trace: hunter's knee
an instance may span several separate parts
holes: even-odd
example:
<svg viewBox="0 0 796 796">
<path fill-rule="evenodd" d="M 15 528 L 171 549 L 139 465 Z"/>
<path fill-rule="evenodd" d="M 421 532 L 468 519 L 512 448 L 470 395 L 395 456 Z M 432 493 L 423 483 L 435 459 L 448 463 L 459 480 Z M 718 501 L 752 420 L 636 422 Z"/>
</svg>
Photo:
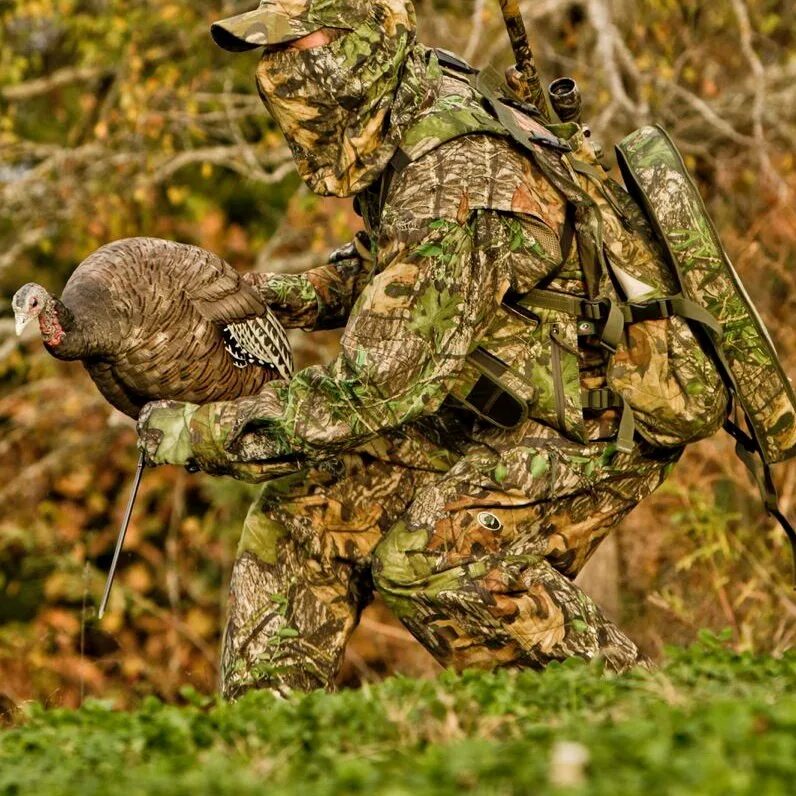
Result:
<svg viewBox="0 0 796 796">
<path fill-rule="evenodd" d="M 374 550 L 372 557 L 372 572 L 374 584 L 377 590 L 389 601 L 390 596 L 402 596 L 421 588 L 428 573 L 423 571 L 425 562 L 417 544 L 427 537 L 424 531 L 410 531 L 402 521 L 398 522 L 386 535 Z"/>
</svg>

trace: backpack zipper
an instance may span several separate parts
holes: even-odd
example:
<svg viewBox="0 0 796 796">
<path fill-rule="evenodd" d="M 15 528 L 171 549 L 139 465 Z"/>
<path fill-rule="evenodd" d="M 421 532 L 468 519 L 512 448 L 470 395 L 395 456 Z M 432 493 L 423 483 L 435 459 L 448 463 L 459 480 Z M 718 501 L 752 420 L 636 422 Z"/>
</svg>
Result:
<svg viewBox="0 0 796 796">
<path fill-rule="evenodd" d="M 565 414 L 565 399 L 563 378 L 561 356 L 561 351 L 564 347 L 559 339 L 559 327 L 555 323 L 551 328 L 550 334 L 551 344 L 551 367 L 552 371 L 556 416 L 559 427 L 562 432 L 566 431 Z"/>
</svg>

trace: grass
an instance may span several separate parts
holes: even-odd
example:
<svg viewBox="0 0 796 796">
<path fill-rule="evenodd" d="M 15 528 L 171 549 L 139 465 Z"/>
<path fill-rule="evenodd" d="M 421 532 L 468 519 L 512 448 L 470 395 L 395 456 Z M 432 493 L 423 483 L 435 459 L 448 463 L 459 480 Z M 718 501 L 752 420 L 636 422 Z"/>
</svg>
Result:
<svg viewBox="0 0 796 796">
<path fill-rule="evenodd" d="M 28 706 L 12 727 L 0 731 L 0 794 L 192 794 L 385 794 L 390 796 L 470 793 L 663 794 L 792 793 L 796 762 L 796 652 L 777 659 L 729 652 L 716 637 L 705 636 L 700 644 L 687 650 L 672 650 L 665 666 L 655 673 L 637 671 L 617 678 L 602 673 L 599 666 L 575 661 L 550 666 L 545 672 L 444 674 L 434 681 L 394 678 L 377 685 L 331 695 L 317 692 L 281 701 L 266 693 L 252 693 L 234 704 L 223 704 L 186 690 L 187 706 L 170 706 L 149 698 L 134 712 L 118 712 L 102 702 L 90 702 L 77 711 Z"/>
</svg>

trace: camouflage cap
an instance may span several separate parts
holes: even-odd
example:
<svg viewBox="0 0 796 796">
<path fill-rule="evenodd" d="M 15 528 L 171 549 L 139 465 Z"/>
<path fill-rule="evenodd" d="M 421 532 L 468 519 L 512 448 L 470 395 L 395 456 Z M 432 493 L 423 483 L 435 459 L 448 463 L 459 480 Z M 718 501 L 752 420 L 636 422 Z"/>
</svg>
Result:
<svg viewBox="0 0 796 796">
<path fill-rule="evenodd" d="M 215 22 L 211 27 L 211 34 L 216 43 L 226 50 L 237 52 L 296 40 L 325 27 L 352 29 L 367 19 L 370 3 L 366 0 L 261 0 L 258 9 Z"/>
</svg>

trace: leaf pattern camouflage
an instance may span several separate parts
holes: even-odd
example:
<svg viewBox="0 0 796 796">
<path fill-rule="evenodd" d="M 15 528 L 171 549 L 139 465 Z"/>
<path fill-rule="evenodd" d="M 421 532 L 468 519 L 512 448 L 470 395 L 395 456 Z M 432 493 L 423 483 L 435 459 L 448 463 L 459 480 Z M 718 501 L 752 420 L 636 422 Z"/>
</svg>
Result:
<svg viewBox="0 0 796 796">
<path fill-rule="evenodd" d="M 499 157 L 507 131 L 483 108 L 480 95 L 467 78 L 445 72 L 437 100 L 423 110 L 400 144 L 405 157 L 420 163 L 409 168 L 396 225 L 403 226 L 422 213 L 427 197 L 423 189 L 429 179 L 445 179 L 427 172 L 440 162 L 426 156 L 444 141 L 453 138 L 445 150 L 451 189 L 443 205 L 438 198 L 437 210 L 453 214 L 463 208 L 488 206 L 541 218 L 561 205 L 560 192 L 548 181 L 546 191 L 524 181 L 522 169 L 530 166 L 527 156 Z M 608 386 L 621 395 L 634 414 L 637 431 L 653 445 L 677 446 L 709 436 L 722 426 L 729 398 L 711 358 L 704 353 L 687 324 L 677 317 L 661 321 L 645 321 L 628 326 L 607 369 Z M 582 224 L 595 230 L 595 240 L 606 258 L 600 285 L 600 295 L 619 302 L 628 296 L 618 294 L 611 277 L 630 279 L 644 286 L 643 295 L 632 296 L 639 301 L 673 295 L 679 291 L 665 256 L 639 206 L 603 171 L 580 127 L 561 124 L 554 129 L 566 136 L 573 153 L 563 158 L 537 147 L 535 165 L 544 162 L 544 174 L 557 173 L 557 183 L 567 183 L 593 221 Z M 482 346 L 516 367 L 508 373 L 500 379 L 509 390 L 532 403 L 531 415 L 556 427 L 573 439 L 583 441 L 576 317 L 532 306 L 539 323 L 529 336 L 528 323 L 499 309 L 495 327 L 495 339 L 486 339 Z M 513 111 L 517 125 L 533 135 L 549 134 L 537 121 Z M 537 251 L 544 245 L 560 259 L 558 241 L 548 241 L 543 225 L 535 230 Z M 470 381 L 462 381 L 456 397 L 462 397 L 478 375 L 478 369 L 469 362 Z M 579 249 L 573 248 L 567 266 L 582 275 Z M 518 293 L 524 293 L 545 276 L 511 286 Z M 571 294 L 573 287 L 552 281 L 549 288 Z M 488 158 L 489 167 L 470 166 L 474 158 Z M 525 358 L 510 344 L 521 339 Z M 457 190 L 459 174 L 463 176 L 467 191 Z M 389 202 L 384 215 L 392 211 Z"/>
<path fill-rule="evenodd" d="M 263 46 L 282 44 L 302 37 L 324 27 L 343 29 L 348 29 L 367 20 L 370 3 L 365 0 L 277 0 L 261 0 L 259 7 L 255 10 L 216 22 L 210 28 L 214 39 L 220 46 L 235 52 Z"/>
<path fill-rule="evenodd" d="M 679 271 L 684 291 L 711 312 L 721 324 L 724 332 L 720 347 L 734 379 L 737 396 L 746 411 L 762 447 L 764 458 L 772 464 L 796 455 L 796 400 L 789 380 L 783 371 L 770 338 L 721 244 L 712 222 L 676 148 L 661 128 L 644 127 L 624 139 L 618 147 L 624 159 L 626 179 L 637 187 L 657 224 Z"/>
<path fill-rule="evenodd" d="M 720 428 L 726 416 L 729 397 L 720 375 L 710 356 L 697 341 L 687 322 L 677 316 L 665 319 L 639 322 L 627 326 L 608 367 L 607 384 L 622 396 L 632 410 L 637 430 L 652 445 L 677 446 L 697 441 L 713 434 Z M 604 293 L 615 298 L 627 298 L 639 303 L 680 293 L 677 282 L 661 246 L 640 208 L 623 189 L 601 169 L 585 170 L 584 188 L 600 213 L 606 261 L 615 280 L 628 286 L 624 296 L 619 297 L 611 282 L 605 285 Z M 579 168 L 591 161 L 588 149 L 576 148 L 572 161 Z M 631 284 L 637 293 L 630 293 Z"/>
<path fill-rule="evenodd" d="M 310 688 L 330 685 L 359 612 L 375 585 L 406 624 L 443 664 L 454 666 L 536 666 L 572 655 L 604 657 L 617 670 L 642 661 L 639 651 L 571 581 L 611 526 L 662 481 L 680 450 L 656 451 L 642 444 L 633 454 L 619 454 L 610 439 L 616 432 L 616 416 L 578 417 L 585 444 L 566 440 L 549 426 L 530 419 L 519 428 L 505 432 L 449 405 L 447 398 L 467 376 L 466 358 L 477 345 L 491 346 L 539 380 L 529 398 L 543 420 L 555 421 L 549 332 L 535 338 L 510 327 L 501 299 L 509 288 L 524 292 L 546 278 L 561 291 L 582 293 L 584 284 L 575 258 L 559 271 L 565 203 L 527 159 L 498 137 L 468 136 L 446 143 L 414 164 L 393 184 L 380 228 L 373 230 L 375 261 L 343 261 L 300 275 L 257 278 L 256 283 L 276 296 L 288 315 L 306 325 L 324 324 L 323 307 L 335 318 L 350 310 L 339 357 L 329 365 L 301 370 L 288 382 L 273 382 L 257 397 L 190 408 L 191 455 L 205 470 L 268 483 L 248 515 L 232 579 L 230 614 L 223 656 L 225 693 L 232 697 L 249 687 Z M 567 378 L 581 388 L 605 385 L 605 356 L 589 348 Z"/>
<path fill-rule="evenodd" d="M 284 690 L 331 687 L 346 641 L 374 587 L 439 662 L 455 667 L 540 666 L 572 656 L 602 657 L 613 670 L 645 662 L 638 648 L 571 582 L 610 528 L 664 480 L 682 447 L 657 448 L 641 440 L 630 453 L 617 450 L 618 412 L 582 412 L 580 391 L 606 387 L 607 355 L 595 340 L 577 336 L 577 318 L 551 309 L 520 321 L 505 298 L 542 286 L 567 296 L 587 295 L 581 250 L 566 243 L 568 197 L 559 176 L 612 219 L 590 219 L 605 245 L 639 279 L 646 275 L 624 261 L 643 250 L 618 208 L 622 202 L 563 160 L 555 182 L 542 162 L 498 133 L 464 83 L 441 72 L 434 53 L 411 43 L 407 25 L 388 26 L 380 43 L 370 22 L 328 45 L 295 58 L 267 52 L 258 70 L 259 88 L 292 145 L 300 172 L 321 192 L 358 193 L 373 256 L 351 258 L 299 275 L 249 277 L 284 323 L 317 329 L 346 320 L 340 353 L 329 365 L 305 368 L 287 381 L 272 381 L 256 396 L 220 403 L 152 408 L 141 425 L 144 447 L 151 461 L 194 462 L 207 471 L 265 484 L 247 518 L 231 582 L 230 613 L 223 653 L 223 687 L 230 698 L 253 686 Z M 512 429 L 500 429 L 457 404 L 478 377 L 479 352 L 505 362 L 507 382 L 527 406 L 528 418 Z M 385 190 L 377 180 L 402 138 L 418 148 Z M 361 77 L 362 93 L 340 94 L 345 68 Z M 331 104 L 336 96 L 351 115 L 341 115 Z M 394 82 L 398 64 L 405 67 L 400 87 Z M 342 124 L 350 124 L 350 136 L 339 135 Z"/>
<path fill-rule="evenodd" d="M 464 224 L 441 217 L 427 222 L 426 235 L 414 244 L 380 246 L 374 276 L 358 298 L 343 335 L 341 356 L 329 366 L 309 368 L 295 375 L 289 384 L 276 382 L 249 401 L 205 405 L 194 417 L 207 428 L 227 428 L 208 436 L 215 446 L 203 446 L 205 469 L 226 464 L 233 449 L 242 460 L 269 459 L 295 452 L 313 458 L 351 446 L 386 428 L 394 428 L 439 408 L 449 394 L 465 396 L 477 375 L 467 357 L 476 344 L 512 363 L 517 390 L 529 404 L 529 415 L 556 426 L 559 412 L 572 417 L 583 439 L 578 345 L 574 320 L 561 313 L 548 313 L 535 331 L 500 305 L 508 286 L 537 281 L 555 269 L 556 257 L 540 248 L 540 221 L 487 210 L 472 210 Z M 552 386 L 556 378 L 564 381 L 564 394 L 558 397 Z M 266 419 L 265 407 L 272 407 L 277 416 Z M 393 258 L 388 267 L 381 269 L 381 257 Z M 267 436 L 255 429 L 268 426 Z"/>
<path fill-rule="evenodd" d="M 616 452 L 613 442 L 595 442 L 587 446 L 567 442 L 548 427 L 529 421 L 518 431 L 505 432 L 445 412 L 377 438 L 324 464 L 267 483 L 247 516 L 232 577 L 230 611 L 222 658 L 224 694 L 232 699 L 253 686 L 282 691 L 328 687 L 340 666 L 345 645 L 375 587 L 405 624 L 443 665 L 456 667 L 542 666 L 570 656 L 601 657 L 616 671 L 646 661 L 637 648 L 572 581 L 611 527 L 662 481 L 680 452 L 657 453 L 645 446 L 629 455 Z"/>
<path fill-rule="evenodd" d="M 361 191 L 379 177 L 396 150 L 404 130 L 421 106 L 432 97 L 435 90 L 433 75 L 427 74 L 424 50 L 415 44 L 415 22 L 413 6 L 406 0 L 377 0 L 369 4 L 367 19 L 327 45 L 309 50 L 286 49 L 265 50 L 257 69 L 257 83 L 263 101 L 282 131 L 291 149 L 299 174 L 315 192 L 326 195 L 349 196 Z"/>
<path fill-rule="evenodd" d="M 353 303 L 362 291 L 370 276 L 370 261 L 363 261 L 361 257 L 354 256 L 313 269 L 303 274 L 249 273 L 243 275 L 243 279 L 255 288 L 262 301 L 272 308 L 285 328 L 301 328 L 307 331 L 338 328 L 344 326 Z"/>
</svg>

